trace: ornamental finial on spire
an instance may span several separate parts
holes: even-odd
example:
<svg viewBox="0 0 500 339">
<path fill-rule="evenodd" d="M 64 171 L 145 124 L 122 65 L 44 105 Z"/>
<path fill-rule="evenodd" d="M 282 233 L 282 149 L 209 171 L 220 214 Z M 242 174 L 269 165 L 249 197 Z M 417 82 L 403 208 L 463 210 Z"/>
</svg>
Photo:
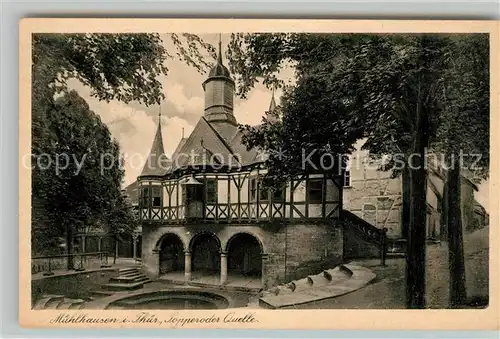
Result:
<svg viewBox="0 0 500 339">
<path fill-rule="evenodd" d="M 223 34 L 219 33 L 218 52 L 218 64 L 222 65 L 222 35 Z"/>
<path fill-rule="evenodd" d="M 275 95 L 275 87 L 273 87 L 272 90 L 272 94 L 271 101 L 269 107 L 269 111 L 273 112 L 276 108 Z"/>
</svg>

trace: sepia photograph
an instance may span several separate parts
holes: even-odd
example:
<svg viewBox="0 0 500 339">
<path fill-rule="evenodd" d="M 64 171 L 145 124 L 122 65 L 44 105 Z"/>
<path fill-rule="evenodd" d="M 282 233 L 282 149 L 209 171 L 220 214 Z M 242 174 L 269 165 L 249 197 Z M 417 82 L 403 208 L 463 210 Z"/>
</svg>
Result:
<svg viewBox="0 0 500 339">
<path fill-rule="evenodd" d="M 25 84 L 31 100 L 20 118 L 28 152 L 21 154 L 21 175 L 27 178 L 26 222 L 19 225 L 25 232 L 21 239 L 21 288 L 29 304 L 31 319 L 53 310 L 43 324 L 55 326 L 94 325 L 186 327 L 193 326 L 255 326 L 265 318 L 295 309 L 297 320 L 304 310 L 492 310 L 491 280 L 490 201 L 490 184 L 491 38 L 491 25 L 481 31 L 424 32 L 336 31 L 269 30 L 226 26 L 218 32 L 215 24 L 202 30 L 173 30 L 106 32 L 106 22 L 87 26 L 81 22 L 77 31 L 31 31 L 20 44 L 25 53 Z M 122 311 L 133 311 L 131 315 L 116 316 Z"/>
</svg>

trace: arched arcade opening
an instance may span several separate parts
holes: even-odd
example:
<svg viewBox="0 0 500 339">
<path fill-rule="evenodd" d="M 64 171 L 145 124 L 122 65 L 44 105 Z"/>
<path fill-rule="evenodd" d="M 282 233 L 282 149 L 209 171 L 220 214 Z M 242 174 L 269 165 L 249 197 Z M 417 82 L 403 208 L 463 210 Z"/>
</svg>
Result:
<svg viewBox="0 0 500 339">
<path fill-rule="evenodd" d="M 184 272 L 185 265 L 184 246 L 181 239 L 177 235 L 170 233 L 163 235 L 161 241 L 159 251 L 159 261 L 160 259 L 159 271 L 160 275 L 172 272 Z"/>
<path fill-rule="evenodd" d="M 245 233 L 238 233 L 229 240 L 227 248 L 228 266 L 228 275 L 233 275 L 253 277 L 262 277 L 262 247 L 260 242 L 252 235 Z"/>
<path fill-rule="evenodd" d="M 194 236 L 191 242 L 192 262 L 192 270 L 193 274 L 197 273 L 208 274 L 220 274 L 220 255 L 221 249 L 219 240 L 213 233 L 201 233 Z"/>
</svg>

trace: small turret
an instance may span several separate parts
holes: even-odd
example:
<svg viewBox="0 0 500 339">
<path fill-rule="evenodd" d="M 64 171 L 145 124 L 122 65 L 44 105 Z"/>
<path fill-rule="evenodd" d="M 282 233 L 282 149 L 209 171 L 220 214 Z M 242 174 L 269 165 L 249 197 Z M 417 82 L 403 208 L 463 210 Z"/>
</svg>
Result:
<svg viewBox="0 0 500 339">
<path fill-rule="evenodd" d="M 233 113 L 233 104 L 235 83 L 231 77 L 228 68 L 223 64 L 222 55 L 222 43 L 220 35 L 219 38 L 219 47 L 216 65 L 210 70 L 208 78 L 203 83 L 203 88 L 205 92 L 205 102 L 204 115 L 207 121 L 212 122 L 217 122 L 228 123 L 236 126 L 236 120 Z"/>
<path fill-rule="evenodd" d="M 164 151 L 163 141 L 161 127 L 161 109 L 158 116 L 158 124 L 156 132 L 150 152 L 142 171 L 141 176 L 160 176 L 164 175 L 169 166 L 170 162 Z"/>
</svg>

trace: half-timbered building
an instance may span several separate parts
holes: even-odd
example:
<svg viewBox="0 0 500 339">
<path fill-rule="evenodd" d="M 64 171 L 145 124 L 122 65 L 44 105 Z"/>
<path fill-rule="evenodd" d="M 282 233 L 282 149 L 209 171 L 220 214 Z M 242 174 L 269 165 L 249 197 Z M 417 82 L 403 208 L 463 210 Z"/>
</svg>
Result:
<svg viewBox="0 0 500 339">
<path fill-rule="evenodd" d="M 140 218 L 142 223 L 142 260 L 144 271 L 152 277 L 182 277 L 186 282 L 203 275 L 215 277 L 213 283 L 225 285 L 242 276 L 253 276 L 264 287 L 316 273 L 322 269 L 335 267 L 342 259 L 342 229 L 337 224 L 342 204 L 342 177 L 318 173 L 298 177 L 277 190 L 272 190 L 262 185 L 261 176 L 267 172 L 264 163 L 265 157 L 254 149 L 246 150 L 233 110 L 233 101 L 235 84 L 223 63 L 219 43 L 219 53 L 217 62 L 202 85 L 205 93 L 204 113 L 189 136 L 182 139 L 170 159 L 165 155 L 160 121 L 149 156 L 138 181 Z M 270 109 L 276 106 L 272 97 Z"/>
</svg>

